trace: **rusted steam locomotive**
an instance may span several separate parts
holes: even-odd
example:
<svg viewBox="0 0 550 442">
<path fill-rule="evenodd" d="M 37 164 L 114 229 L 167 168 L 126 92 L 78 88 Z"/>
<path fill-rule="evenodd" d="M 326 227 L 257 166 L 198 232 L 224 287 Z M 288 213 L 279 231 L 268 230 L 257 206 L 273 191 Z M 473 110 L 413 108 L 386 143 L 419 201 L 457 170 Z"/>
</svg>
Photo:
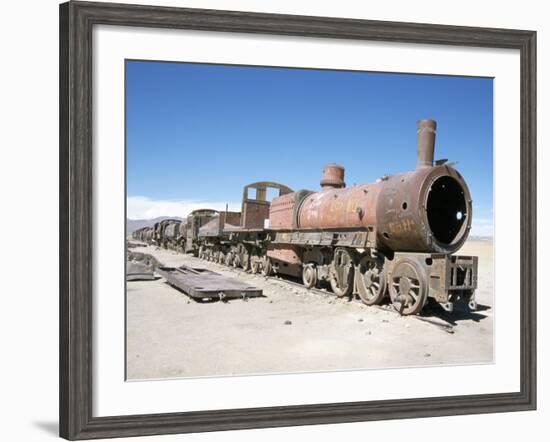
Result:
<svg viewBox="0 0 550 442">
<path fill-rule="evenodd" d="M 268 275 L 278 273 L 301 277 L 305 286 L 312 287 L 326 280 L 338 297 L 358 295 L 366 305 L 380 304 L 388 293 L 393 305 L 402 315 L 418 314 L 430 297 L 451 312 L 456 301 L 466 302 L 471 310 L 476 308 L 475 291 L 477 284 L 477 257 L 452 255 L 463 245 L 470 231 L 472 216 L 472 200 L 467 186 L 461 174 L 444 160 L 434 161 L 436 123 L 432 120 L 420 120 L 417 126 L 417 164 L 415 170 L 401 174 L 382 177 L 374 183 L 357 185 L 347 188 L 344 181 L 344 168 L 335 164 L 324 166 L 320 191 L 293 190 L 281 184 L 270 182 L 253 183 L 244 188 L 241 212 L 202 210 L 191 213 L 185 222 L 167 220 L 166 224 L 138 231 L 136 238 L 166 246 L 173 245 L 202 258 Z M 278 195 L 270 203 L 266 197 L 269 188 L 277 190 Z"/>
</svg>

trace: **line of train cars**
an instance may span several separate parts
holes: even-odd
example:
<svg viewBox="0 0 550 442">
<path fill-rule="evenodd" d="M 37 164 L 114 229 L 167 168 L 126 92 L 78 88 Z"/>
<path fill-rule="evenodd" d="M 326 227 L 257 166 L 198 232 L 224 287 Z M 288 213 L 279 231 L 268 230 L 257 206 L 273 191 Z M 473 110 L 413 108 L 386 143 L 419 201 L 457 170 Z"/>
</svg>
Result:
<svg viewBox="0 0 550 442">
<path fill-rule="evenodd" d="M 395 309 L 404 315 L 418 314 L 429 299 L 438 302 L 446 311 L 452 311 L 455 302 L 464 302 L 471 310 L 476 309 L 475 292 L 477 285 L 477 256 L 454 256 L 467 239 L 471 227 L 472 201 L 467 185 L 459 172 L 444 160 L 434 161 L 436 123 L 432 120 L 420 120 L 417 126 L 417 165 L 415 170 L 381 178 L 374 183 L 345 187 L 343 167 L 333 164 L 324 166 L 320 191 L 294 190 L 276 182 L 257 182 L 244 187 L 241 212 L 221 211 L 206 209 L 193 211 L 185 220 L 164 220 L 151 227 L 134 231 L 134 238 L 194 254 L 201 258 L 267 275 L 275 273 L 301 277 L 305 286 L 312 287 L 327 282 L 337 296 L 358 296 L 367 305 L 381 304 L 388 294 Z M 269 202 L 267 196 L 268 189 L 274 189 L 277 195 Z"/>
</svg>

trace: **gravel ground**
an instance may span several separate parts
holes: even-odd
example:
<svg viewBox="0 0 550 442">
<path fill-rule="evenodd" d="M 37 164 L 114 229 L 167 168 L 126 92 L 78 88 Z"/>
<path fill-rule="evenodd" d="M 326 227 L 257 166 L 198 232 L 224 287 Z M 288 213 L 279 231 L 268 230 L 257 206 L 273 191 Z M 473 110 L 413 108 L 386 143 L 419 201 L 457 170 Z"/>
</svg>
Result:
<svg viewBox="0 0 550 442">
<path fill-rule="evenodd" d="M 135 281 L 127 283 L 127 377 L 132 380 L 143 379 L 321 371 L 451 364 L 486 363 L 493 361 L 493 246 L 491 241 L 470 241 L 459 253 L 479 255 L 479 288 L 476 295 L 480 308 L 474 313 L 457 311 L 449 318 L 436 311 L 429 311 L 422 317 L 435 322 L 450 321 L 454 327 L 452 334 L 439 327 L 412 317 L 401 317 L 391 311 L 365 306 L 361 302 L 338 299 L 329 293 L 323 295 L 290 285 L 283 281 L 249 274 L 182 254 L 152 247 L 140 247 L 138 251 L 152 254 L 164 265 L 175 266 L 183 264 L 205 268 L 242 280 L 263 290 L 264 297 L 226 302 L 198 303 L 169 285 L 161 278 L 154 281 Z"/>
</svg>

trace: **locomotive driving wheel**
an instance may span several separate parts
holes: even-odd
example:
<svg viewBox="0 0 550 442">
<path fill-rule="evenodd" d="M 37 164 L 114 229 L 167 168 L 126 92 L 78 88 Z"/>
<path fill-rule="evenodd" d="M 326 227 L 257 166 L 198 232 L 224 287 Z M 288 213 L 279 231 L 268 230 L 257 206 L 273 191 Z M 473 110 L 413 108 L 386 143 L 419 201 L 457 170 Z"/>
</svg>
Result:
<svg viewBox="0 0 550 442">
<path fill-rule="evenodd" d="M 248 271 L 250 268 L 250 255 L 248 251 L 243 246 L 243 250 L 241 256 L 241 267 L 242 267 L 244 271 Z"/>
<path fill-rule="evenodd" d="M 261 264 L 259 260 L 256 256 L 255 258 L 257 259 L 251 259 L 250 262 L 251 273 L 256 274 L 260 272 Z"/>
<path fill-rule="evenodd" d="M 317 277 L 317 271 L 314 265 L 315 264 L 306 264 L 303 268 L 302 277 L 304 286 L 308 288 L 312 288 L 316 286 L 318 278 Z"/>
<path fill-rule="evenodd" d="M 232 264 L 234 268 L 238 268 L 241 267 L 241 257 L 239 253 L 235 253 L 234 255 Z"/>
<path fill-rule="evenodd" d="M 234 257 L 232 252 L 228 252 L 225 256 L 225 265 L 227 266 L 231 266 L 233 262 L 233 259 Z"/>
<path fill-rule="evenodd" d="M 428 282 L 425 271 L 418 262 L 408 258 L 402 258 L 395 266 L 390 277 L 389 284 L 390 297 L 394 308 L 402 315 L 414 315 L 420 312 L 426 303 L 427 297 Z"/>
<path fill-rule="evenodd" d="M 385 297 L 387 284 L 386 283 L 386 273 L 383 268 L 380 260 L 374 257 L 368 256 L 364 256 L 359 262 L 356 270 L 358 271 L 357 278 L 357 287 L 360 299 L 367 305 L 376 305 L 381 303 Z"/>
<path fill-rule="evenodd" d="M 269 276 L 271 275 L 273 271 L 273 267 L 270 258 L 266 256 L 263 256 L 261 262 L 261 272 L 263 276 Z"/>
<path fill-rule="evenodd" d="M 344 248 L 337 248 L 334 253 L 334 257 L 330 269 L 330 284 L 334 293 L 339 297 L 349 296 L 353 290 L 353 260 L 349 251 Z"/>
</svg>

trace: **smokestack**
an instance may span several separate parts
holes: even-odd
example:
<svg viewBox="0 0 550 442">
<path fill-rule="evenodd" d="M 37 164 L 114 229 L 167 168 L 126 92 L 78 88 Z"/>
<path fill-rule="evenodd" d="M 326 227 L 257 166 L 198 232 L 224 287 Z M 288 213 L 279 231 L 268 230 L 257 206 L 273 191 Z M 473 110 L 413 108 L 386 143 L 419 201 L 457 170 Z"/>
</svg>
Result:
<svg viewBox="0 0 550 442">
<path fill-rule="evenodd" d="M 417 169 L 428 167 L 433 167 L 436 130 L 436 121 L 432 120 L 419 120 L 417 123 Z"/>
<path fill-rule="evenodd" d="M 341 188 L 345 187 L 344 176 L 344 167 L 336 164 L 328 164 L 324 166 L 321 180 L 320 184 L 322 188 Z"/>
</svg>

